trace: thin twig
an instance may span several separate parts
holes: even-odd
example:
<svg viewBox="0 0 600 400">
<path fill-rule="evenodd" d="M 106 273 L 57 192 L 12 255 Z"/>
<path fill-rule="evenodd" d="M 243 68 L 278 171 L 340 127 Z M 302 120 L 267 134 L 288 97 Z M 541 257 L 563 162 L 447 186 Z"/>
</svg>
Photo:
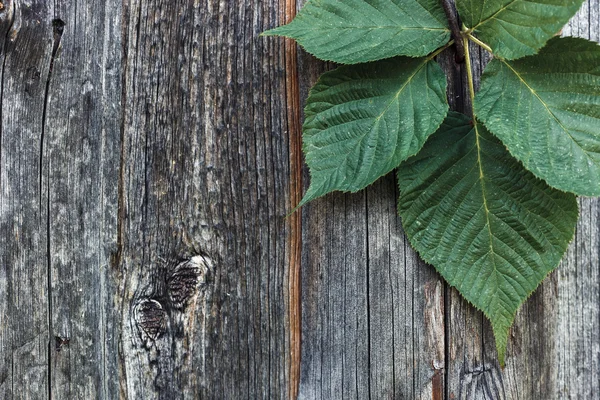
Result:
<svg viewBox="0 0 600 400">
<path fill-rule="evenodd" d="M 452 37 L 454 41 L 456 51 L 455 58 L 456 63 L 462 64 L 465 59 L 465 54 L 458 16 L 455 6 L 454 0 L 441 0 L 442 5 L 446 14 L 451 32 Z"/>
</svg>

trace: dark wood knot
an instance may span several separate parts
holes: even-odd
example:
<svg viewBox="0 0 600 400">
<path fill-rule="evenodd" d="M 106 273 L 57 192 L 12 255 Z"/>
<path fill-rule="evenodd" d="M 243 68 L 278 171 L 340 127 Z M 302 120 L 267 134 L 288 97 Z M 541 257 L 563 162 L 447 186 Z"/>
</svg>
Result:
<svg viewBox="0 0 600 400">
<path fill-rule="evenodd" d="M 169 275 L 167 279 L 167 286 L 170 300 L 174 308 L 179 309 L 185 308 L 197 295 L 200 289 L 207 284 L 212 265 L 211 260 L 205 256 L 199 255 L 193 257 L 178 264 Z"/>
<path fill-rule="evenodd" d="M 55 350 L 56 352 L 60 352 L 63 348 L 64 347 L 68 346 L 70 342 L 70 338 L 67 337 L 55 336 Z"/>
<path fill-rule="evenodd" d="M 135 322 L 142 334 L 142 338 L 154 341 L 166 332 L 166 313 L 162 305 L 157 301 L 153 299 L 144 299 L 136 305 L 134 313 Z"/>
</svg>

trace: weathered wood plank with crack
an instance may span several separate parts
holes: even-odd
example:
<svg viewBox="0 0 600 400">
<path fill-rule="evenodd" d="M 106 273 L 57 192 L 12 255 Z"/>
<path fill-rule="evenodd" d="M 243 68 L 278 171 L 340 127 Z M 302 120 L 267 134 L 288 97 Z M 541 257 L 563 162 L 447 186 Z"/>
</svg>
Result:
<svg viewBox="0 0 600 400">
<path fill-rule="evenodd" d="M 506 368 L 502 371 L 497 363 L 494 339 L 488 321 L 461 298 L 455 290 L 442 285 L 430 267 L 421 263 L 407 244 L 393 210 L 397 194 L 393 179 L 387 176 L 362 193 L 354 195 L 331 195 L 310 204 L 303 210 L 303 353 L 300 397 L 306 399 L 334 398 L 341 393 L 347 398 L 520 399 L 600 398 L 600 313 L 599 262 L 600 250 L 600 207 L 597 199 L 580 199 L 581 217 L 576 238 L 562 264 L 533 295 L 518 314 L 508 349 Z M 438 57 L 449 77 L 448 97 L 453 109 L 469 112 L 466 78 L 454 61 L 454 55 L 451 50 Z M 589 0 L 562 33 L 600 41 L 600 0 Z M 324 66 L 308 56 L 302 55 L 303 100 Z M 471 52 L 476 75 L 480 74 L 487 60 L 486 55 L 473 47 Z"/>
<path fill-rule="evenodd" d="M 598 200 L 582 199 L 577 236 L 564 261 L 520 311 L 509 346 L 506 369 L 498 368 L 490 325 L 413 253 L 394 210 L 398 194 L 393 176 L 385 177 L 360 194 L 334 194 L 313 202 L 288 219 L 284 218 L 297 202 L 309 178 L 300 156 L 300 108 L 318 75 L 329 66 L 316 61 L 287 40 L 258 37 L 259 32 L 290 20 L 306 0 L 82 1 L 5 0 L 0 3 L 0 391 L 0 399 L 107 399 L 284 398 L 321 399 L 350 398 L 467 399 L 600 398 L 597 388 L 600 383 L 600 206 Z M 589 0 L 563 33 L 600 40 L 600 0 Z M 449 99 L 454 109 L 467 110 L 466 87 L 451 50 L 439 58 L 449 75 Z M 478 70 L 486 63 L 485 54 L 473 52 Z"/>
<path fill-rule="evenodd" d="M 50 301 L 48 274 L 48 194 L 44 184 L 43 152 L 45 127 L 44 116 L 47 104 L 47 86 L 53 50 L 51 18 L 44 18 L 52 11 L 46 1 L 31 1 L 26 6 L 6 0 L 0 13 L 1 79 L 0 86 L 0 325 L 0 398 L 43 398 L 49 395 L 49 329 Z"/>
<path fill-rule="evenodd" d="M 74 2 L 25 0 L 3 1 L 0 16 L 2 82 L 0 152 L 0 398 L 113 398 L 285 398 L 290 388 L 289 268 L 292 257 L 290 222 L 283 217 L 291 209 L 288 116 L 284 45 L 257 37 L 260 32 L 282 21 L 286 3 L 275 0 L 258 2 L 208 0 L 192 2 L 140 1 Z"/>
</svg>

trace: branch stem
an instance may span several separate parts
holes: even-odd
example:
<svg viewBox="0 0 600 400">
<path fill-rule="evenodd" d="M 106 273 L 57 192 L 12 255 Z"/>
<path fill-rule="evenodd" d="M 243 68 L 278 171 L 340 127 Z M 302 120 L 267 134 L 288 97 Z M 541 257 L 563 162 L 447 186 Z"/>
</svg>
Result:
<svg viewBox="0 0 600 400">
<path fill-rule="evenodd" d="M 464 62 L 465 55 L 459 21 L 458 20 L 458 15 L 455 6 L 454 0 L 441 0 L 442 5 L 449 23 L 450 31 L 451 29 L 451 35 L 454 41 L 456 50 L 455 61 L 460 64 Z"/>
<path fill-rule="evenodd" d="M 473 104 L 475 96 L 474 83 L 472 69 L 471 61 L 469 51 L 469 38 L 465 35 L 462 40 L 463 40 L 463 44 L 465 53 L 465 58 L 468 84 L 471 103 L 471 112 L 473 117 L 473 121 L 475 124 L 475 117 L 473 109 Z"/>
</svg>

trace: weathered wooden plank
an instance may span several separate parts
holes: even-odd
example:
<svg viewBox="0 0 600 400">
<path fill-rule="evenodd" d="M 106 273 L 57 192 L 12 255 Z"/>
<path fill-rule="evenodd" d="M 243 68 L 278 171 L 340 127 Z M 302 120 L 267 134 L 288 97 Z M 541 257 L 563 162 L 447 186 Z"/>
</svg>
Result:
<svg viewBox="0 0 600 400">
<path fill-rule="evenodd" d="M 311 399 L 342 398 L 442 398 L 444 386 L 444 320 L 443 285 L 433 270 L 418 259 L 404 237 L 395 210 L 396 198 L 394 177 L 390 176 L 375 184 L 367 192 L 354 195 L 333 194 L 304 207 L 303 236 L 304 249 L 303 264 L 303 321 L 302 366 L 300 398 Z"/>
<path fill-rule="evenodd" d="M 452 399 L 527 399 L 598 398 L 600 341 L 599 318 L 598 259 L 600 244 L 598 232 L 600 228 L 598 200 L 580 199 L 581 215 L 575 239 L 561 265 L 543 283 L 518 313 L 510 336 L 505 370 L 501 370 L 496 360 L 495 344 L 489 323 L 480 313 L 475 311 L 461 299 L 455 290 L 449 290 L 447 314 L 448 328 L 448 377 L 447 398 Z M 583 37 L 598 40 L 600 32 L 598 13 L 600 2 L 596 0 L 589 0 L 564 30 L 563 34 Z M 486 62 L 480 53 L 475 53 L 475 65 L 479 67 Z"/>
<path fill-rule="evenodd" d="M 118 186 L 120 157 L 121 37 L 121 3 L 116 1 L 102 2 L 57 2 L 55 9 L 46 17 L 53 20 L 55 54 L 48 84 L 43 157 L 43 185 L 48 197 L 48 229 L 50 272 L 49 278 L 51 302 L 50 379 L 52 397 L 58 399 L 115 399 L 119 396 L 118 373 L 118 335 L 115 276 L 110 260 L 117 251 Z"/>
<path fill-rule="evenodd" d="M 0 355 L 0 398 L 217 398 L 284 398 L 290 388 L 290 279 L 288 265 L 293 256 L 290 222 L 283 218 L 291 208 L 288 128 L 294 126 L 286 94 L 285 47 L 279 42 L 258 38 L 258 32 L 280 23 L 280 12 L 288 3 L 203 1 L 192 2 L 61 3 L 54 9 L 41 2 L 5 2 L 1 23 L 3 38 L 1 174 L 2 266 L 0 284 Z"/>
<path fill-rule="evenodd" d="M 442 399 L 444 394 L 444 286 L 431 267 L 420 261 L 404 237 L 396 208 L 397 196 L 395 178 L 392 173 L 361 193 L 349 195 L 336 193 L 314 201 L 303 208 L 302 307 L 302 346 L 300 399 L 374 398 Z M 326 66 L 301 52 L 300 61 L 301 98 L 305 102 L 309 89 Z M 306 170 L 304 182 L 310 181 Z"/>
<path fill-rule="evenodd" d="M 51 19 L 47 18 L 51 10 L 51 3 L 44 1 L 3 1 L 3 7 L 0 11 L 1 80 L 0 97 L 0 318 L 0 399 L 39 399 L 48 397 L 48 352 L 49 342 L 47 229 L 47 197 L 42 185 L 42 152 L 44 136 L 44 114 L 46 103 L 46 84 L 50 66 L 53 37 Z"/>
<path fill-rule="evenodd" d="M 402 260 L 403 254 L 416 257 L 405 242 L 405 249 L 396 244 L 403 241 L 401 228 L 389 210 L 395 202 L 395 188 L 389 176 L 362 193 L 351 195 L 335 194 L 309 204 L 303 211 L 303 336 L 301 398 L 331 398 L 341 393 L 350 398 L 383 397 L 415 398 L 420 393 L 431 393 L 428 397 L 453 399 L 550 398 L 596 398 L 600 382 L 599 365 L 598 293 L 599 213 L 597 200 L 580 200 L 582 214 L 576 238 L 560 268 L 549 277 L 519 312 L 508 350 L 507 367 L 501 371 L 496 359 L 495 344 L 488 321 L 462 299 L 453 288 L 437 289 L 441 285 L 429 267 L 412 260 Z M 464 73 L 461 66 L 455 66 L 453 53 L 449 51 L 439 57 L 449 77 L 449 100 L 455 110 L 466 112 L 470 110 Z M 596 39 L 600 38 L 599 0 L 590 0 L 563 33 Z M 304 81 L 303 100 L 324 66 L 308 56 L 302 55 L 300 79 Z M 487 61 L 485 53 L 471 47 L 476 77 L 480 74 Z M 430 343 L 414 341 L 434 331 Z M 412 354 L 413 365 L 390 361 L 408 358 Z M 433 286 L 436 300 L 427 299 Z M 433 328 L 428 321 L 437 318 Z M 427 391 L 440 385 L 442 390 Z"/>
<path fill-rule="evenodd" d="M 290 209 L 288 143 L 283 43 L 258 37 L 260 32 L 279 23 L 280 5 L 278 1 L 132 1 L 124 3 L 125 39 L 124 119 L 120 241 L 121 253 L 117 261 L 121 323 L 122 396 L 129 398 L 284 398 L 288 390 L 289 342 L 287 311 L 289 232 L 285 214 Z"/>
</svg>

